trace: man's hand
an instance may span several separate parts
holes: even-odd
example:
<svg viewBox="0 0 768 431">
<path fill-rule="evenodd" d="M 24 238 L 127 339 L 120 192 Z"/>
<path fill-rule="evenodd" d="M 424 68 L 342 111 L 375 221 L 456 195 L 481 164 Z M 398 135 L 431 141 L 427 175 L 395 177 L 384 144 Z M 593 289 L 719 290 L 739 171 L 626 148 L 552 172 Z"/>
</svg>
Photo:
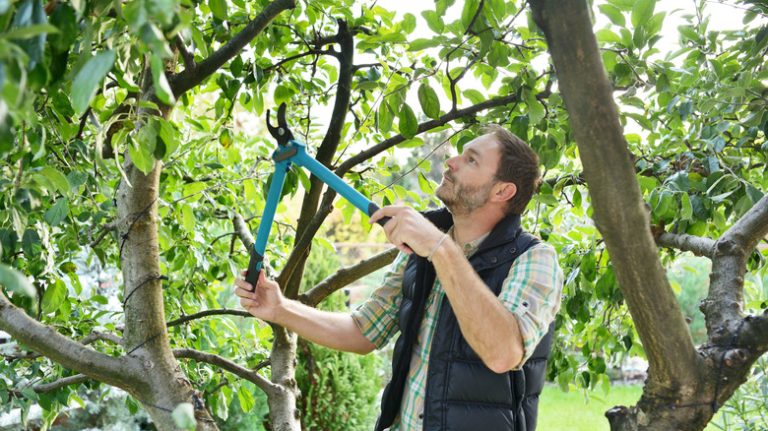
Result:
<svg viewBox="0 0 768 431">
<path fill-rule="evenodd" d="M 375 223 L 383 217 L 392 217 L 383 227 L 389 241 L 402 251 L 409 254 L 414 252 L 420 256 L 427 256 L 438 243 L 443 235 L 441 231 L 422 215 L 410 207 L 400 206 L 386 206 L 373 213 L 370 219 L 370 223 Z"/>
<path fill-rule="evenodd" d="M 284 299 L 279 285 L 273 280 L 265 279 L 264 271 L 260 271 L 259 277 L 255 291 L 251 291 L 253 287 L 251 284 L 240 278 L 236 279 L 235 284 L 237 288 L 234 293 L 240 298 L 240 303 L 243 308 L 255 317 L 270 322 L 274 322 L 283 307 Z M 245 270 L 240 275 L 245 276 L 246 272 Z"/>
</svg>

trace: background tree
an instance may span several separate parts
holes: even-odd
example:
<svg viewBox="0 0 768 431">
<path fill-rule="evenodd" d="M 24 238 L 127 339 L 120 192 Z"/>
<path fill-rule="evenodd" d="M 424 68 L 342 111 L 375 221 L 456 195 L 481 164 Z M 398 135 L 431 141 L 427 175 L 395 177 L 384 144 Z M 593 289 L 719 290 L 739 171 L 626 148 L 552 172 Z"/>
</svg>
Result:
<svg viewBox="0 0 768 431">
<path fill-rule="evenodd" d="M 737 51 L 710 59 L 699 49 L 703 46 L 716 49 L 722 46 L 716 34 L 704 34 L 707 22 L 680 30 L 684 37 L 693 36 L 697 51 L 689 50 L 684 64 L 710 92 L 704 95 L 687 93 L 687 81 L 665 65 L 642 61 L 643 57 L 629 62 L 634 71 L 640 65 L 646 78 L 636 72 L 631 85 L 644 91 L 645 79 L 652 76 L 656 83 L 650 103 L 636 101 L 640 108 L 667 107 L 667 115 L 657 111 L 639 122 L 664 149 L 677 149 L 678 164 L 655 199 L 652 193 L 653 217 L 649 217 L 637 178 L 637 164 L 626 141 L 612 94 L 613 88 L 605 72 L 586 2 L 576 0 L 564 3 L 546 1 L 532 1 L 534 18 L 546 36 L 584 168 L 584 174 L 593 202 L 594 220 L 606 242 L 616 276 L 649 361 L 649 372 L 641 399 L 636 406 L 612 408 L 607 414 L 613 430 L 657 429 L 700 430 L 747 377 L 753 363 L 768 350 L 768 314 L 744 313 L 744 272 L 763 260 L 755 247 L 768 233 L 768 198 L 753 185 L 764 186 L 765 175 L 753 179 L 751 172 L 755 163 L 764 168 L 765 151 L 753 152 L 765 139 L 751 123 L 755 112 L 747 101 L 763 91 L 763 83 L 754 77 L 762 73 L 763 61 L 741 63 L 740 76 L 725 76 L 721 62 L 740 61 Z M 663 246 L 684 249 L 713 259 L 708 296 L 701 303 L 707 326 L 708 342 L 695 349 L 683 315 L 668 282 L 653 237 Z M 651 29 L 663 15 L 654 14 L 654 2 L 613 2 L 608 14 L 616 22 L 625 19 L 621 8 L 631 6 L 632 40 L 615 38 L 628 51 L 654 45 Z M 701 207 L 715 210 L 705 215 L 723 218 L 720 229 L 709 232 L 715 239 L 694 235 L 695 223 L 691 193 Z M 680 212 L 664 207 L 663 200 L 680 191 Z M 676 103 L 665 92 L 673 83 L 685 106 L 674 112 Z M 748 43 L 748 52 L 764 42 L 765 27 Z M 737 182 L 713 196 L 708 193 L 731 178 Z M 675 222 L 669 233 L 665 231 L 665 223 Z M 653 229 L 637 229 L 654 222 Z M 740 191 L 740 195 L 733 200 L 726 199 Z M 762 115 L 758 126 L 765 131 Z M 667 135 L 665 128 L 678 130 Z M 735 221 L 726 228 L 726 219 Z"/>
<path fill-rule="evenodd" d="M 145 409 L 160 429 L 191 426 L 211 430 L 224 425 L 234 398 L 242 411 L 261 411 L 265 393 L 271 429 L 300 429 L 295 370 L 296 336 L 248 318 L 231 295 L 232 279 L 245 265 L 273 165 L 268 156 L 275 145 L 260 126 L 266 108 L 288 101 L 292 127 L 317 159 L 382 204 L 404 200 L 421 210 L 433 203 L 406 187 L 380 180 L 404 151 L 419 151 L 424 159 L 439 144 L 459 149 L 477 133 L 477 124 L 500 122 L 531 143 L 541 156 L 547 179 L 527 216 L 526 225 L 557 248 L 568 277 L 550 375 L 564 386 L 591 388 L 609 383 L 605 369 L 628 355 L 647 355 L 652 369 L 644 397 L 636 408 L 616 411 L 614 426 L 644 427 L 643 417 L 700 429 L 711 417 L 713 399 L 722 404 L 747 375 L 751 363 L 765 351 L 764 316 L 742 320 L 740 306 L 757 313 L 765 308 L 763 291 L 742 300 L 745 264 L 755 276 L 765 273 L 764 256 L 750 251 L 765 232 L 765 131 L 762 57 L 766 47 L 765 28 L 748 20 L 764 13 L 749 4 L 743 32 L 709 33 L 703 14 L 679 30 L 684 47 L 674 53 L 660 52 L 659 37 L 666 16 L 650 1 L 611 0 L 595 10 L 611 22 L 597 31 L 601 51 L 595 50 L 588 10 L 580 1 L 554 12 L 542 5 L 500 0 L 436 1 L 432 9 L 398 15 L 377 4 L 339 1 L 112 1 L 0 1 L 0 161 L 1 327 L 23 345 L 0 365 L 0 398 L 5 409 L 39 402 L 53 419 L 62 406 L 79 401 L 80 388 L 105 383 L 128 391 L 132 407 Z M 348 221 L 355 210 L 300 170 L 291 172 L 267 258 L 287 296 L 315 305 L 343 286 L 391 261 L 394 251 L 384 252 L 302 289 L 307 259 L 328 244 L 318 233 L 335 207 Z M 712 257 L 714 278 L 705 308 L 709 340 L 697 354 L 660 264 L 675 258 L 674 251 L 658 252 L 644 226 L 654 226 L 657 241 Z M 560 40 L 548 21 L 580 10 L 572 40 Z M 86 266 L 117 274 L 113 287 L 94 285 Z M 608 158 L 614 146 L 624 165 L 591 162 L 591 149 Z M 555 81 L 543 35 L 533 23 L 533 15 L 545 30 L 559 75 Z M 434 185 L 416 169 L 418 184 L 425 190 Z M 571 52 L 567 47 L 584 39 L 593 42 Z M 728 266 L 742 272 L 722 282 Z M 559 57 L 591 52 L 591 59 Z M 585 218 L 594 212 L 600 232 Z M 573 96 L 573 82 L 586 93 Z M 720 238 L 706 241 L 683 234 Z M 625 135 L 616 119 L 629 126 Z"/>
</svg>

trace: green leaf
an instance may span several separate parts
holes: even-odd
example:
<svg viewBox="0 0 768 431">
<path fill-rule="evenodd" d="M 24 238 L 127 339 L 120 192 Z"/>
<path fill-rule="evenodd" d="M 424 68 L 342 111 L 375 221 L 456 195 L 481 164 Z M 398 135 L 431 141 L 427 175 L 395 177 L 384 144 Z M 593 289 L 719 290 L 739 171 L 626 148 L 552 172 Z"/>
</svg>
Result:
<svg viewBox="0 0 768 431">
<path fill-rule="evenodd" d="M 22 249 L 29 260 L 39 257 L 40 252 L 42 248 L 40 237 L 36 231 L 32 229 L 27 229 L 24 233 L 22 239 Z"/>
<path fill-rule="evenodd" d="M 419 87 L 418 92 L 418 96 L 421 107 L 424 113 L 429 117 L 435 119 L 440 116 L 440 103 L 436 92 L 426 83 L 422 83 Z"/>
<path fill-rule="evenodd" d="M 443 45 L 445 41 L 445 37 L 436 37 L 434 38 L 422 38 L 413 40 L 409 45 L 408 50 L 411 51 L 420 51 L 426 49 Z"/>
<path fill-rule="evenodd" d="M 216 18 L 223 21 L 228 18 L 227 8 L 227 4 L 226 0 L 209 0 L 209 7 Z"/>
<path fill-rule="evenodd" d="M 422 12 L 422 16 L 426 21 L 429 28 L 434 32 L 438 34 L 442 33 L 444 29 L 444 23 L 442 17 L 435 11 L 431 10 L 427 10 Z"/>
<path fill-rule="evenodd" d="M 419 172 L 418 179 L 419 186 L 422 191 L 426 194 L 430 195 L 434 193 L 434 189 L 432 185 L 428 179 L 426 178 L 422 172 Z"/>
<path fill-rule="evenodd" d="M 599 10 L 606 16 L 609 18 L 612 23 L 623 28 L 626 24 L 625 18 L 620 9 L 615 6 L 608 4 L 603 4 L 598 6 Z"/>
<path fill-rule="evenodd" d="M 255 405 L 255 401 L 251 392 L 247 389 L 245 385 L 239 385 L 237 392 L 238 399 L 243 412 L 248 412 L 252 410 Z"/>
<path fill-rule="evenodd" d="M 534 125 L 539 123 L 544 117 L 546 113 L 543 105 L 538 101 L 533 93 L 527 93 L 530 95 L 527 99 L 528 113 L 530 124 Z"/>
<path fill-rule="evenodd" d="M 160 57 L 155 54 L 151 55 L 151 67 L 155 93 L 160 101 L 166 105 L 171 106 L 175 104 L 176 100 L 173 93 L 166 76 L 163 61 Z"/>
<path fill-rule="evenodd" d="M 656 0 L 637 0 L 632 8 L 631 19 L 632 25 L 636 28 L 650 20 L 653 15 L 653 13 L 655 6 Z"/>
<path fill-rule="evenodd" d="M 508 48 L 505 44 L 495 41 L 491 42 L 491 48 L 488 55 L 488 62 L 490 66 L 494 68 L 499 67 L 504 67 L 509 65 L 509 52 Z"/>
<path fill-rule="evenodd" d="M 683 220 L 692 220 L 693 211 L 692 206 L 689 195 L 686 193 L 681 193 L 681 207 L 680 218 Z"/>
<path fill-rule="evenodd" d="M 399 123 L 399 128 L 400 134 L 407 139 L 409 139 L 415 136 L 418 130 L 418 124 L 417 119 L 412 109 L 408 104 L 404 103 L 398 115 Z"/>
<path fill-rule="evenodd" d="M 479 91 L 475 89 L 467 89 L 462 92 L 462 94 L 466 97 L 474 104 L 478 104 L 488 99 L 485 96 Z"/>
<path fill-rule="evenodd" d="M 470 24 L 473 24 L 473 20 L 478 12 L 479 8 L 479 0 L 466 0 L 463 7 L 461 17 L 461 24 L 463 29 L 466 30 L 469 28 Z"/>
<path fill-rule="evenodd" d="M 54 168 L 49 166 L 45 166 L 40 172 L 44 177 L 48 179 L 55 188 L 57 190 L 64 195 L 68 194 L 70 190 L 70 185 L 66 177 L 61 172 Z"/>
<path fill-rule="evenodd" d="M 655 35 L 661 31 L 663 24 L 664 19 L 666 15 L 666 12 L 660 12 L 655 14 L 648 22 L 646 26 L 647 28 L 647 35 L 650 37 Z"/>
<path fill-rule="evenodd" d="M 188 204 L 183 204 L 181 209 L 182 217 L 181 222 L 184 229 L 188 232 L 193 233 L 195 228 L 196 220 L 192 209 Z"/>
<path fill-rule="evenodd" d="M 195 428 L 197 423 L 194 414 L 194 409 L 191 403 L 179 403 L 172 413 L 172 417 L 175 424 L 178 427 L 185 430 L 190 430 Z"/>
<path fill-rule="evenodd" d="M 417 25 L 416 18 L 413 14 L 409 13 L 405 13 L 403 17 L 402 28 L 405 33 L 409 33 L 413 32 Z"/>
<path fill-rule="evenodd" d="M 423 139 L 422 139 L 418 137 L 413 137 L 415 138 L 408 139 L 404 141 L 397 145 L 400 148 L 414 148 L 422 146 L 424 143 Z"/>
<path fill-rule="evenodd" d="M 21 273 L 15 269 L 0 262 L 0 285 L 4 286 L 8 291 L 31 298 L 36 298 L 36 292 L 34 288 L 27 278 Z"/>
<path fill-rule="evenodd" d="M 68 200 L 65 198 L 60 198 L 46 211 L 44 215 L 44 219 L 52 226 L 56 226 L 63 221 L 66 217 L 68 213 Z"/>
<path fill-rule="evenodd" d="M 54 26 L 49 24 L 36 24 L 28 26 L 13 29 L 0 36 L 0 39 L 25 39 L 44 34 L 51 34 L 58 33 L 58 29 Z"/>
<path fill-rule="evenodd" d="M 134 165 L 146 175 L 150 173 L 154 165 L 154 158 L 151 154 L 147 154 L 138 147 L 134 145 L 129 145 L 129 154 Z"/>
<path fill-rule="evenodd" d="M 86 110 L 102 81 L 107 74 L 111 69 L 115 61 L 115 53 L 111 50 L 107 50 L 97 54 L 88 60 L 87 62 L 77 74 L 73 82 L 71 92 L 72 105 L 77 115 L 81 114 Z"/>
<path fill-rule="evenodd" d="M 42 309 L 44 313 L 52 313 L 58 310 L 67 295 L 67 290 L 66 286 L 61 279 L 57 279 L 56 281 L 47 287 L 43 295 L 42 302 Z"/>
<path fill-rule="evenodd" d="M 621 37 L 610 29 L 600 29 L 595 33 L 596 37 L 599 42 L 608 43 L 614 43 L 618 44 L 622 42 Z"/>
<path fill-rule="evenodd" d="M 179 144 L 179 132 L 169 121 L 162 119 L 157 119 L 157 123 L 159 124 L 158 135 L 165 145 L 165 152 L 162 158 L 167 158 L 174 153 Z"/>
</svg>

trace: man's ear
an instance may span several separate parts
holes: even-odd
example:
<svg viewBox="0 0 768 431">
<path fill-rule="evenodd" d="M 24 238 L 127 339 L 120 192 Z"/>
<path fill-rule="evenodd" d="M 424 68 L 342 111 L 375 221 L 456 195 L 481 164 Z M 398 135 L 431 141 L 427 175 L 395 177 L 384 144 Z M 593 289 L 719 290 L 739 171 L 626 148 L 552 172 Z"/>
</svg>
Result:
<svg viewBox="0 0 768 431">
<path fill-rule="evenodd" d="M 492 199 L 498 202 L 507 202 L 515 196 L 517 192 L 517 188 L 515 184 L 511 182 L 499 182 L 494 186 L 494 190 L 492 194 Z"/>
</svg>

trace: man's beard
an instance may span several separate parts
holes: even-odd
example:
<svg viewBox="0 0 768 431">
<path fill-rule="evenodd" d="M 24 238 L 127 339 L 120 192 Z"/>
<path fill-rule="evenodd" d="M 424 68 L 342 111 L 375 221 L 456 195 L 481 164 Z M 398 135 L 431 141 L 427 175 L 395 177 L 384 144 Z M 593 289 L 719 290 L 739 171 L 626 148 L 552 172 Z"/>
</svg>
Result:
<svg viewBox="0 0 768 431">
<path fill-rule="evenodd" d="M 485 204 L 488 201 L 494 182 L 491 181 L 486 184 L 475 186 L 469 186 L 458 184 L 449 172 L 445 172 L 444 176 L 450 181 L 451 190 L 447 189 L 448 185 L 445 181 L 436 189 L 436 196 L 442 201 L 452 214 L 468 214 Z"/>
</svg>

